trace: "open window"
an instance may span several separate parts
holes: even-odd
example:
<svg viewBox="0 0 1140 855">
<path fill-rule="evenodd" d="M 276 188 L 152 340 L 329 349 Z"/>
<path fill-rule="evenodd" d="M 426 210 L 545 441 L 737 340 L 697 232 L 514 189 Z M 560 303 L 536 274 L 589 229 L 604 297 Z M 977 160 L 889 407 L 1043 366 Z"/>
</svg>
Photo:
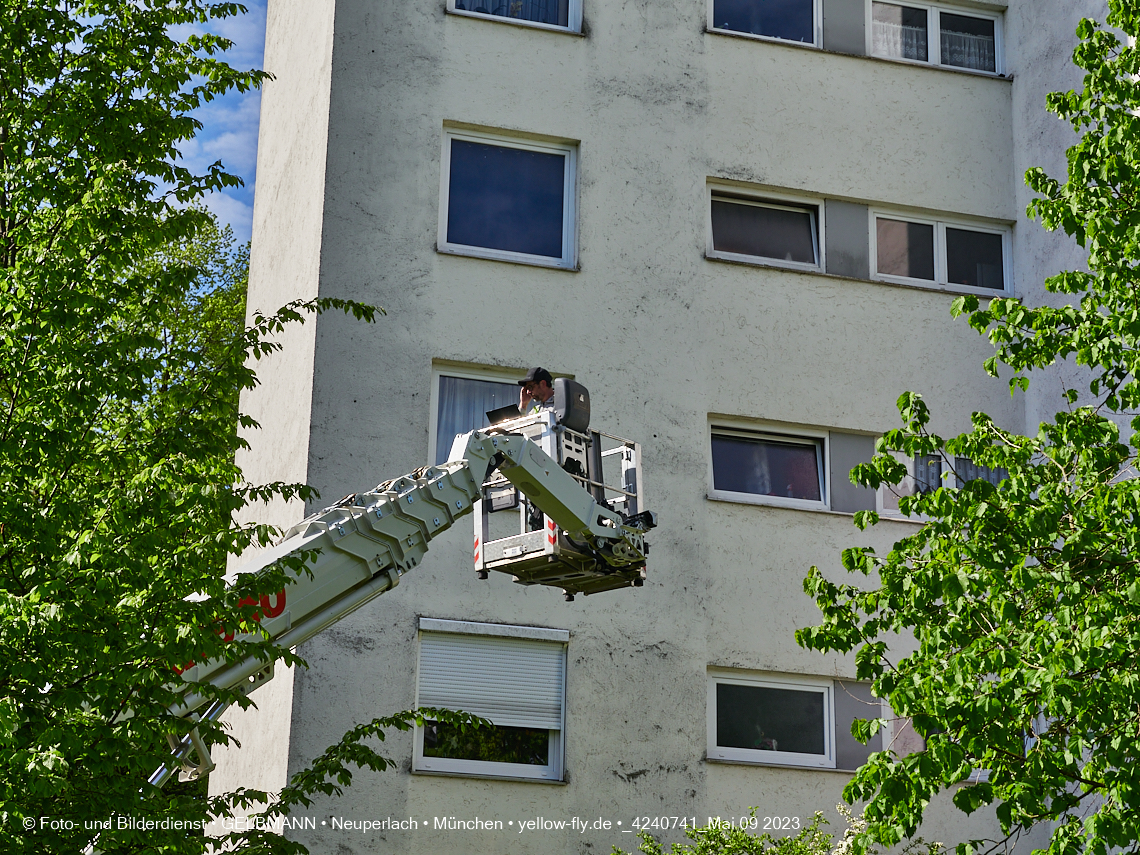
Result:
<svg viewBox="0 0 1140 855">
<path fill-rule="evenodd" d="M 821 203 L 817 200 L 749 193 L 733 188 L 710 185 L 708 257 L 786 267 L 816 272 L 822 269 L 820 230 Z"/>
</svg>

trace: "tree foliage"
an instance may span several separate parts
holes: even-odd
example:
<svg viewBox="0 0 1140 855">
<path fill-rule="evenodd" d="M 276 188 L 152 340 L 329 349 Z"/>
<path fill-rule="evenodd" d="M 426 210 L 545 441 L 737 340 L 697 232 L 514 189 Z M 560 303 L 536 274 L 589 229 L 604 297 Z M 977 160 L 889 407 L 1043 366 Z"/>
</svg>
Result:
<svg viewBox="0 0 1140 855">
<path fill-rule="evenodd" d="M 756 815 L 757 808 L 751 808 L 749 816 L 737 822 L 730 820 L 715 820 L 702 827 L 685 827 L 684 834 L 691 843 L 673 843 L 667 851 L 659 840 L 645 831 L 639 833 L 640 844 L 638 850 L 645 855 L 850 855 L 856 840 L 866 833 L 867 823 L 863 818 L 854 816 L 850 810 L 839 804 L 836 808 L 847 823 L 843 836 L 836 842 L 831 834 L 822 829 L 828 823 L 821 812 L 816 812 L 810 822 L 794 834 L 778 837 L 766 832 L 758 835 L 752 832 L 760 824 Z M 927 844 L 923 839 L 916 839 L 903 848 L 902 855 L 941 855 L 943 848 L 941 843 Z M 615 845 L 611 855 L 629 855 Z M 878 851 L 871 849 L 871 855 L 878 855 Z"/>
<path fill-rule="evenodd" d="M 1140 5 L 1133 0 L 1110 0 L 1107 27 L 1082 20 L 1073 61 L 1085 72 L 1082 90 L 1051 95 L 1047 107 L 1078 132 L 1063 182 L 1031 169 L 1026 181 L 1039 196 L 1029 210 L 1049 229 L 1062 229 L 1088 251 L 1088 270 L 1064 272 L 1047 280 L 1048 291 L 1071 298 L 1069 305 L 1030 307 L 1015 299 L 960 298 L 953 309 L 996 346 L 986 370 L 1012 369 L 1011 392 L 1028 388 L 1031 376 L 1067 361 L 1085 370 L 1088 389 L 1065 389 L 1057 414 L 1030 437 L 1002 429 L 984 414 L 974 414 L 971 431 L 947 440 L 928 431 L 930 412 L 918 395 L 904 394 L 898 401 L 904 427 L 882 436 L 873 463 L 858 468 L 852 478 L 869 487 L 898 486 L 906 475 L 902 457 L 937 454 L 958 477 L 964 460 L 1009 472 L 999 486 L 960 477 L 931 492 L 901 498 L 900 509 L 926 522 L 882 556 L 862 547 L 843 552 L 843 567 L 871 578 L 871 585 L 833 584 L 814 567 L 804 585 L 823 611 L 823 625 L 797 633 L 804 647 L 856 653 L 857 670 L 926 739 L 926 751 L 899 758 L 885 751 L 872 756 L 846 789 L 845 798 L 866 801 L 867 838 L 889 845 L 915 833 L 931 798 L 946 790 L 963 812 L 993 806 L 1004 837 L 958 847 L 999 847 L 1044 822 L 1052 855 L 1136 851 L 1140 843 L 1140 500 L 1137 455 L 1140 444 L 1140 269 L 1140 182 L 1140 53 L 1127 39 L 1140 33 Z M 914 636 L 914 653 L 896 655 L 889 647 L 897 633 Z M 975 786 L 958 786 L 977 770 L 989 770 Z M 856 517 L 861 527 L 879 522 L 874 512 Z M 859 729 L 865 737 L 878 725 L 865 723 Z"/>
<path fill-rule="evenodd" d="M 0 765 L 0 852 L 79 852 L 97 836 L 100 852 L 200 852 L 206 841 L 179 829 L 96 828 L 115 816 L 200 822 L 258 801 L 280 811 L 348 782 L 351 764 L 381 770 L 387 763 L 372 747 L 385 726 L 407 727 L 413 713 L 363 725 L 302 773 L 276 802 L 264 793 L 240 792 L 210 801 L 145 785 L 146 778 L 168 758 L 167 737 L 183 737 L 192 724 L 167 713 L 185 687 L 173 669 L 199 657 L 299 661 L 259 634 L 254 606 L 260 592 L 279 590 L 300 559 L 227 589 L 223 574 L 228 557 L 276 536 L 270 527 L 234 525 L 233 516 L 248 501 L 313 496 L 304 485 L 245 483 L 235 463 L 238 392 L 256 384 L 252 363 L 277 349 L 274 334 L 316 312 L 337 308 L 371 322 L 378 309 L 324 298 L 241 320 L 245 254 L 232 251 L 196 201 L 204 193 L 240 183 L 217 162 L 198 175 L 181 164 L 177 149 L 200 129 L 191 111 L 232 89 L 256 87 L 266 75 L 232 68 L 219 57 L 229 43 L 213 34 L 175 38 L 176 32 L 245 11 L 239 4 L 184 0 L 0 0 L 0 451 Z M 254 851 L 300 851 L 276 835 L 251 835 L 240 844 Z M 211 699 L 248 704 L 240 692 L 198 686 Z M 228 739 L 217 724 L 200 727 L 207 744 Z M 219 631 L 221 624 L 247 634 L 227 643 Z"/>
</svg>

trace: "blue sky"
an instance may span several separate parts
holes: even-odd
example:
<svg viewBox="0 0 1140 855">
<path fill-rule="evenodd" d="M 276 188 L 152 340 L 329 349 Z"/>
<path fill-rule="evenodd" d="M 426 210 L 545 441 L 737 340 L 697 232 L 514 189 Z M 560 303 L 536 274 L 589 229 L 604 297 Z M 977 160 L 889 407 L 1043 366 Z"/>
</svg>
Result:
<svg viewBox="0 0 1140 855">
<path fill-rule="evenodd" d="M 194 112 L 204 126 L 195 139 L 182 147 L 184 164 L 198 173 L 214 162 L 220 159 L 227 171 L 242 177 L 246 186 L 207 196 L 206 203 L 222 223 L 231 225 L 238 242 L 250 240 L 254 189 L 260 101 L 260 91 L 243 93 L 232 92 Z M 224 57 L 229 64 L 239 69 L 262 68 L 267 0 L 243 0 L 249 13 L 212 23 L 210 30 L 233 41 L 234 46 Z M 183 38 L 193 32 L 203 32 L 200 28 L 179 27 L 172 32 L 175 38 Z"/>
</svg>

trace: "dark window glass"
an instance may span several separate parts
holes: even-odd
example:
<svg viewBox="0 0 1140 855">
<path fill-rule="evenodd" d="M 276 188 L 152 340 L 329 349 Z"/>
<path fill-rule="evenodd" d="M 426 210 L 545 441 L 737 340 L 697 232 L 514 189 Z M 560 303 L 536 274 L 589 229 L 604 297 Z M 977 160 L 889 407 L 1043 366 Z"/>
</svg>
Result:
<svg viewBox="0 0 1140 855">
<path fill-rule="evenodd" d="M 462 732 L 457 728 L 437 721 L 424 721 L 424 756 L 477 761 L 498 762 L 545 766 L 549 765 L 549 731 L 527 728 L 501 726 L 483 727 Z"/>
<path fill-rule="evenodd" d="M 456 0 L 456 9 L 497 16 L 567 27 L 569 0 Z"/>
<path fill-rule="evenodd" d="M 872 51 L 874 55 L 894 58 L 927 61 L 929 57 L 928 36 L 928 12 L 922 9 L 876 2 L 872 4 Z"/>
<path fill-rule="evenodd" d="M 712 442 L 714 489 L 724 491 L 819 501 L 823 500 L 820 444 L 813 442 L 797 443 L 714 434 Z"/>
<path fill-rule="evenodd" d="M 932 225 L 877 218 L 876 222 L 877 242 L 877 273 L 934 281 L 935 277 L 934 254 L 934 229 Z"/>
<path fill-rule="evenodd" d="M 809 43 L 814 43 L 814 0 L 714 0 L 714 28 Z"/>
<path fill-rule="evenodd" d="M 996 57 L 995 22 L 989 19 L 983 19 L 941 12 L 939 18 L 941 31 L 940 36 L 941 64 L 989 72 L 997 72 Z"/>
<path fill-rule="evenodd" d="M 486 412 L 511 404 L 518 404 L 519 388 L 516 384 L 442 376 L 439 379 L 439 388 L 436 442 L 436 464 L 446 461 L 455 436 L 488 426 Z"/>
<path fill-rule="evenodd" d="M 1004 288 L 1004 279 L 1001 235 L 946 227 L 947 269 L 949 283 L 1000 290 Z"/>
<path fill-rule="evenodd" d="M 714 197 L 712 201 L 712 224 L 714 250 L 766 258 L 814 264 L 818 263 L 816 251 L 815 209 L 763 205 L 728 199 Z"/>
<path fill-rule="evenodd" d="M 723 747 L 820 755 L 825 755 L 824 693 L 820 692 L 718 683 L 716 687 L 717 699 L 716 745 Z"/>
<path fill-rule="evenodd" d="M 563 221 L 566 155 L 533 151 L 452 139 L 451 149 L 447 236 L 448 243 L 557 258 L 563 258 Z"/>
</svg>

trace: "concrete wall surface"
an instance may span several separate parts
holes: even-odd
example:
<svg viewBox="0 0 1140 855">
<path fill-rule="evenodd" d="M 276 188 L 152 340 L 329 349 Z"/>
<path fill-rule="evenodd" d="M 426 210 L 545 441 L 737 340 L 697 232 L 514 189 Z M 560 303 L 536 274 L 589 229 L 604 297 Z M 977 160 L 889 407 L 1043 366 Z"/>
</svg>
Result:
<svg viewBox="0 0 1140 855">
<path fill-rule="evenodd" d="M 312 293 L 382 304 L 389 314 L 372 327 L 331 315 L 303 328 L 290 356 L 269 365 L 255 405 L 265 424 L 249 461 L 260 477 L 305 478 L 330 499 L 428 463 L 433 441 L 432 385 L 440 371 L 491 366 L 518 372 L 536 363 L 576 378 L 592 391 L 594 426 L 642 442 L 648 506 L 660 513 L 646 587 L 564 602 L 555 591 L 475 579 L 465 530 L 441 540 L 399 587 L 300 649 L 311 668 L 295 672 L 285 694 L 240 730 L 272 732 L 293 774 L 357 722 L 414 705 L 419 616 L 569 629 L 564 780 L 557 784 L 411 774 L 412 736 L 394 733 L 384 746 L 401 770 L 360 776 L 342 798 L 320 801 L 308 814 L 320 818 L 596 819 L 629 822 L 636 816 L 739 816 L 758 805 L 761 816 L 809 818 L 820 809 L 842 830 L 835 808 L 848 773 L 707 760 L 708 669 L 852 678 L 853 659 L 809 654 L 796 646 L 792 633 L 819 620 L 801 582 L 812 564 L 839 580 L 841 548 L 864 544 L 883 550 L 912 527 L 895 521 L 861 534 L 846 514 L 711 499 L 710 424 L 789 432 L 879 434 L 898 425 L 894 401 L 904 389 L 921 392 L 934 410 L 932 429 L 944 435 L 965 429 L 975 409 L 1014 429 L 1026 423 L 1024 404 L 981 370 L 989 345 L 948 311 L 957 293 L 851 277 L 852 261 L 835 274 L 709 259 L 709 182 L 764 196 L 833 200 L 848 214 L 860 206 L 1010 229 L 1013 294 L 1036 297 L 1043 275 L 1078 256 L 1025 218 L 1024 168 L 1062 164 L 1067 130 L 1044 116 L 1044 92 L 1074 84 L 1067 62 L 1077 12 L 1070 2 L 1031 0 L 969 6 L 1004 13 L 1004 78 L 708 32 L 705 3 L 585 3 L 583 36 L 446 13 L 444 4 L 327 0 L 317 3 L 270 2 L 270 57 L 283 63 L 264 100 L 252 284 L 258 299 Z M 576 145 L 577 266 L 564 270 L 438 252 L 442 153 L 449 128 Z M 618 833 L 387 831 L 353 835 L 327 826 L 287 832 L 319 852 L 607 852 L 613 843 L 634 850 L 634 835 Z M 949 843 L 994 832 L 992 816 L 963 817 L 939 802 L 923 835 Z M 859 226 L 847 218 L 841 246 L 849 249 Z M 296 509 L 277 508 L 269 516 L 292 523 Z M 227 787 L 240 776 L 224 765 Z"/>
</svg>

